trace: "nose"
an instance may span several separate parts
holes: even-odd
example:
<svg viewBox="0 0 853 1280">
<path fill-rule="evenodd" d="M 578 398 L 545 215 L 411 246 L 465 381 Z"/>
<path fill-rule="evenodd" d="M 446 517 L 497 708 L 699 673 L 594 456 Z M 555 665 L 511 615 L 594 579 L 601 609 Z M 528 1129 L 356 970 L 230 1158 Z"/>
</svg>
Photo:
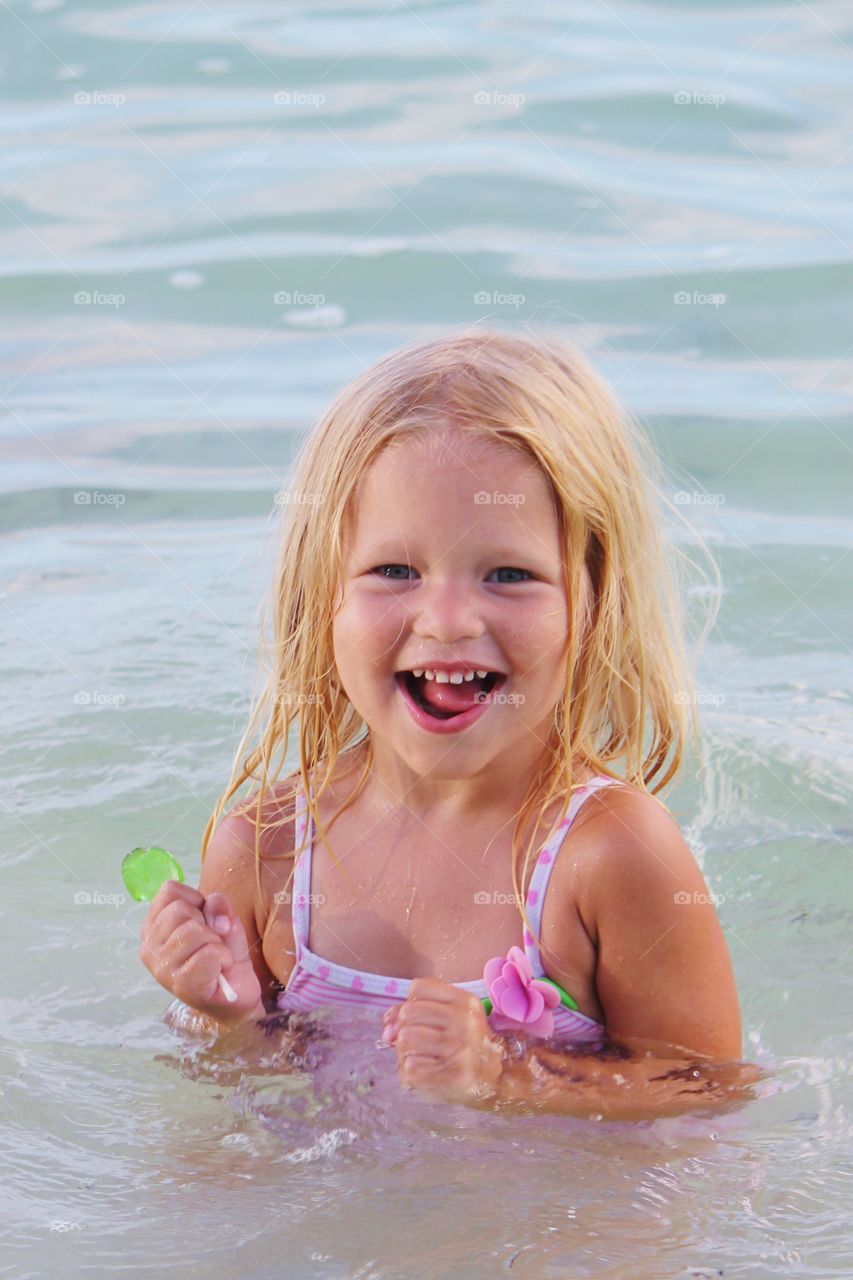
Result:
<svg viewBox="0 0 853 1280">
<path fill-rule="evenodd" d="M 458 578 L 445 577 L 424 583 L 418 593 L 413 630 L 420 637 L 433 639 L 442 644 L 450 645 L 461 640 L 475 639 L 484 634 L 485 626 L 470 584 Z"/>
</svg>

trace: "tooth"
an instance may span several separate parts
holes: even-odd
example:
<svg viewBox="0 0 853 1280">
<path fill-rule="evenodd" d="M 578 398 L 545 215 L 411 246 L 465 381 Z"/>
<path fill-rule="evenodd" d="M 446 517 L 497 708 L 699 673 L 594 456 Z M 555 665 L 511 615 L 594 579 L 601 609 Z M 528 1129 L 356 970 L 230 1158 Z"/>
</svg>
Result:
<svg viewBox="0 0 853 1280">
<path fill-rule="evenodd" d="M 424 670 L 414 670 L 412 673 L 414 677 L 418 678 L 424 675 Z"/>
<path fill-rule="evenodd" d="M 435 676 L 436 682 L 441 683 L 449 683 L 450 679 L 448 673 L 445 671 L 436 671 Z"/>
<path fill-rule="evenodd" d="M 462 683 L 464 679 L 463 673 L 459 672 L 455 672 L 450 674 L 450 683 L 457 685 Z"/>
<path fill-rule="evenodd" d="M 431 680 L 435 679 L 435 672 L 431 670 L 425 670 L 424 675 L 427 680 Z"/>
<path fill-rule="evenodd" d="M 473 680 L 475 677 L 475 673 L 472 671 L 466 671 L 463 679 L 467 682 Z"/>
<path fill-rule="evenodd" d="M 475 674 L 477 677 L 484 678 L 490 673 L 484 670 L 476 670 Z"/>
</svg>

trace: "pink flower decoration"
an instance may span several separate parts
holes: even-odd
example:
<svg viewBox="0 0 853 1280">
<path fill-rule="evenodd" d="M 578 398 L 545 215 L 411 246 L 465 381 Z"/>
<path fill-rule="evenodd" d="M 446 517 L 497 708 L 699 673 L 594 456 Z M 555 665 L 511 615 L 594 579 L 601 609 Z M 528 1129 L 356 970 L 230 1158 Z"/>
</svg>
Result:
<svg viewBox="0 0 853 1280">
<path fill-rule="evenodd" d="M 494 1030 L 516 1030 L 521 1026 L 530 1034 L 548 1037 L 553 1033 L 553 1009 L 560 1004 L 560 992 L 550 983 L 535 979 L 527 956 L 518 946 L 512 946 L 506 957 L 497 957 L 489 960 L 484 967 L 484 978 L 493 1007 L 489 1017 L 489 1025 Z"/>
</svg>

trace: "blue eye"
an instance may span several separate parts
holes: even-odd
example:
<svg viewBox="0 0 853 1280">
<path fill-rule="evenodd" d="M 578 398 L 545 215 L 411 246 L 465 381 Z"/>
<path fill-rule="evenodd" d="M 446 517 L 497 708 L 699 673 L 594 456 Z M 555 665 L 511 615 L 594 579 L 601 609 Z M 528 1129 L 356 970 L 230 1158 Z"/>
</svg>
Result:
<svg viewBox="0 0 853 1280">
<path fill-rule="evenodd" d="M 384 570 L 389 570 L 402 569 L 406 574 L 409 570 L 409 566 L 390 564 L 378 566 L 370 571 L 371 573 L 380 575 L 388 580 L 395 581 L 401 581 L 406 579 L 386 574 Z"/>
<path fill-rule="evenodd" d="M 501 573 L 522 574 L 529 578 L 532 576 L 528 571 L 512 567 L 505 566 L 493 571 L 495 573 Z M 523 581 L 524 579 L 517 578 L 513 581 Z"/>
<path fill-rule="evenodd" d="M 409 572 L 411 571 L 411 567 L 403 564 L 388 564 L 374 567 L 370 572 L 382 577 L 388 581 L 405 581 Z M 532 577 L 528 571 L 508 566 L 502 566 L 491 573 L 502 574 L 508 573 L 525 576 L 517 578 L 501 585 L 510 585 L 514 582 L 523 581 Z M 388 572 L 394 570 L 403 570 L 402 576 Z"/>
</svg>

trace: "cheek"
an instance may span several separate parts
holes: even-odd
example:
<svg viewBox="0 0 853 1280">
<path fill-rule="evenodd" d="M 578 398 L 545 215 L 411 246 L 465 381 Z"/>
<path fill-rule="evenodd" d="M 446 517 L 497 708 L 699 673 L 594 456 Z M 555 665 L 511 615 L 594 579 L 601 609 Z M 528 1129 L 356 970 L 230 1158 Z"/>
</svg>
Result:
<svg viewBox="0 0 853 1280">
<path fill-rule="evenodd" d="M 555 665 L 560 666 L 568 636 L 568 615 L 564 601 L 558 598 L 550 605 L 546 605 L 531 612 L 526 619 L 520 619 L 512 626 L 511 639 L 515 652 L 521 655 L 521 666 L 526 667 L 546 681 L 552 676 Z"/>
<path fill-rule="evenodd" d="M 400 633 L 400 618 L 388 598 L 377 599 L 351 591 L 342 601 L 333 620 L 333 643 L 339 669 L 368 671 L 375 666 L 381 668 Z"/>
</svg>

